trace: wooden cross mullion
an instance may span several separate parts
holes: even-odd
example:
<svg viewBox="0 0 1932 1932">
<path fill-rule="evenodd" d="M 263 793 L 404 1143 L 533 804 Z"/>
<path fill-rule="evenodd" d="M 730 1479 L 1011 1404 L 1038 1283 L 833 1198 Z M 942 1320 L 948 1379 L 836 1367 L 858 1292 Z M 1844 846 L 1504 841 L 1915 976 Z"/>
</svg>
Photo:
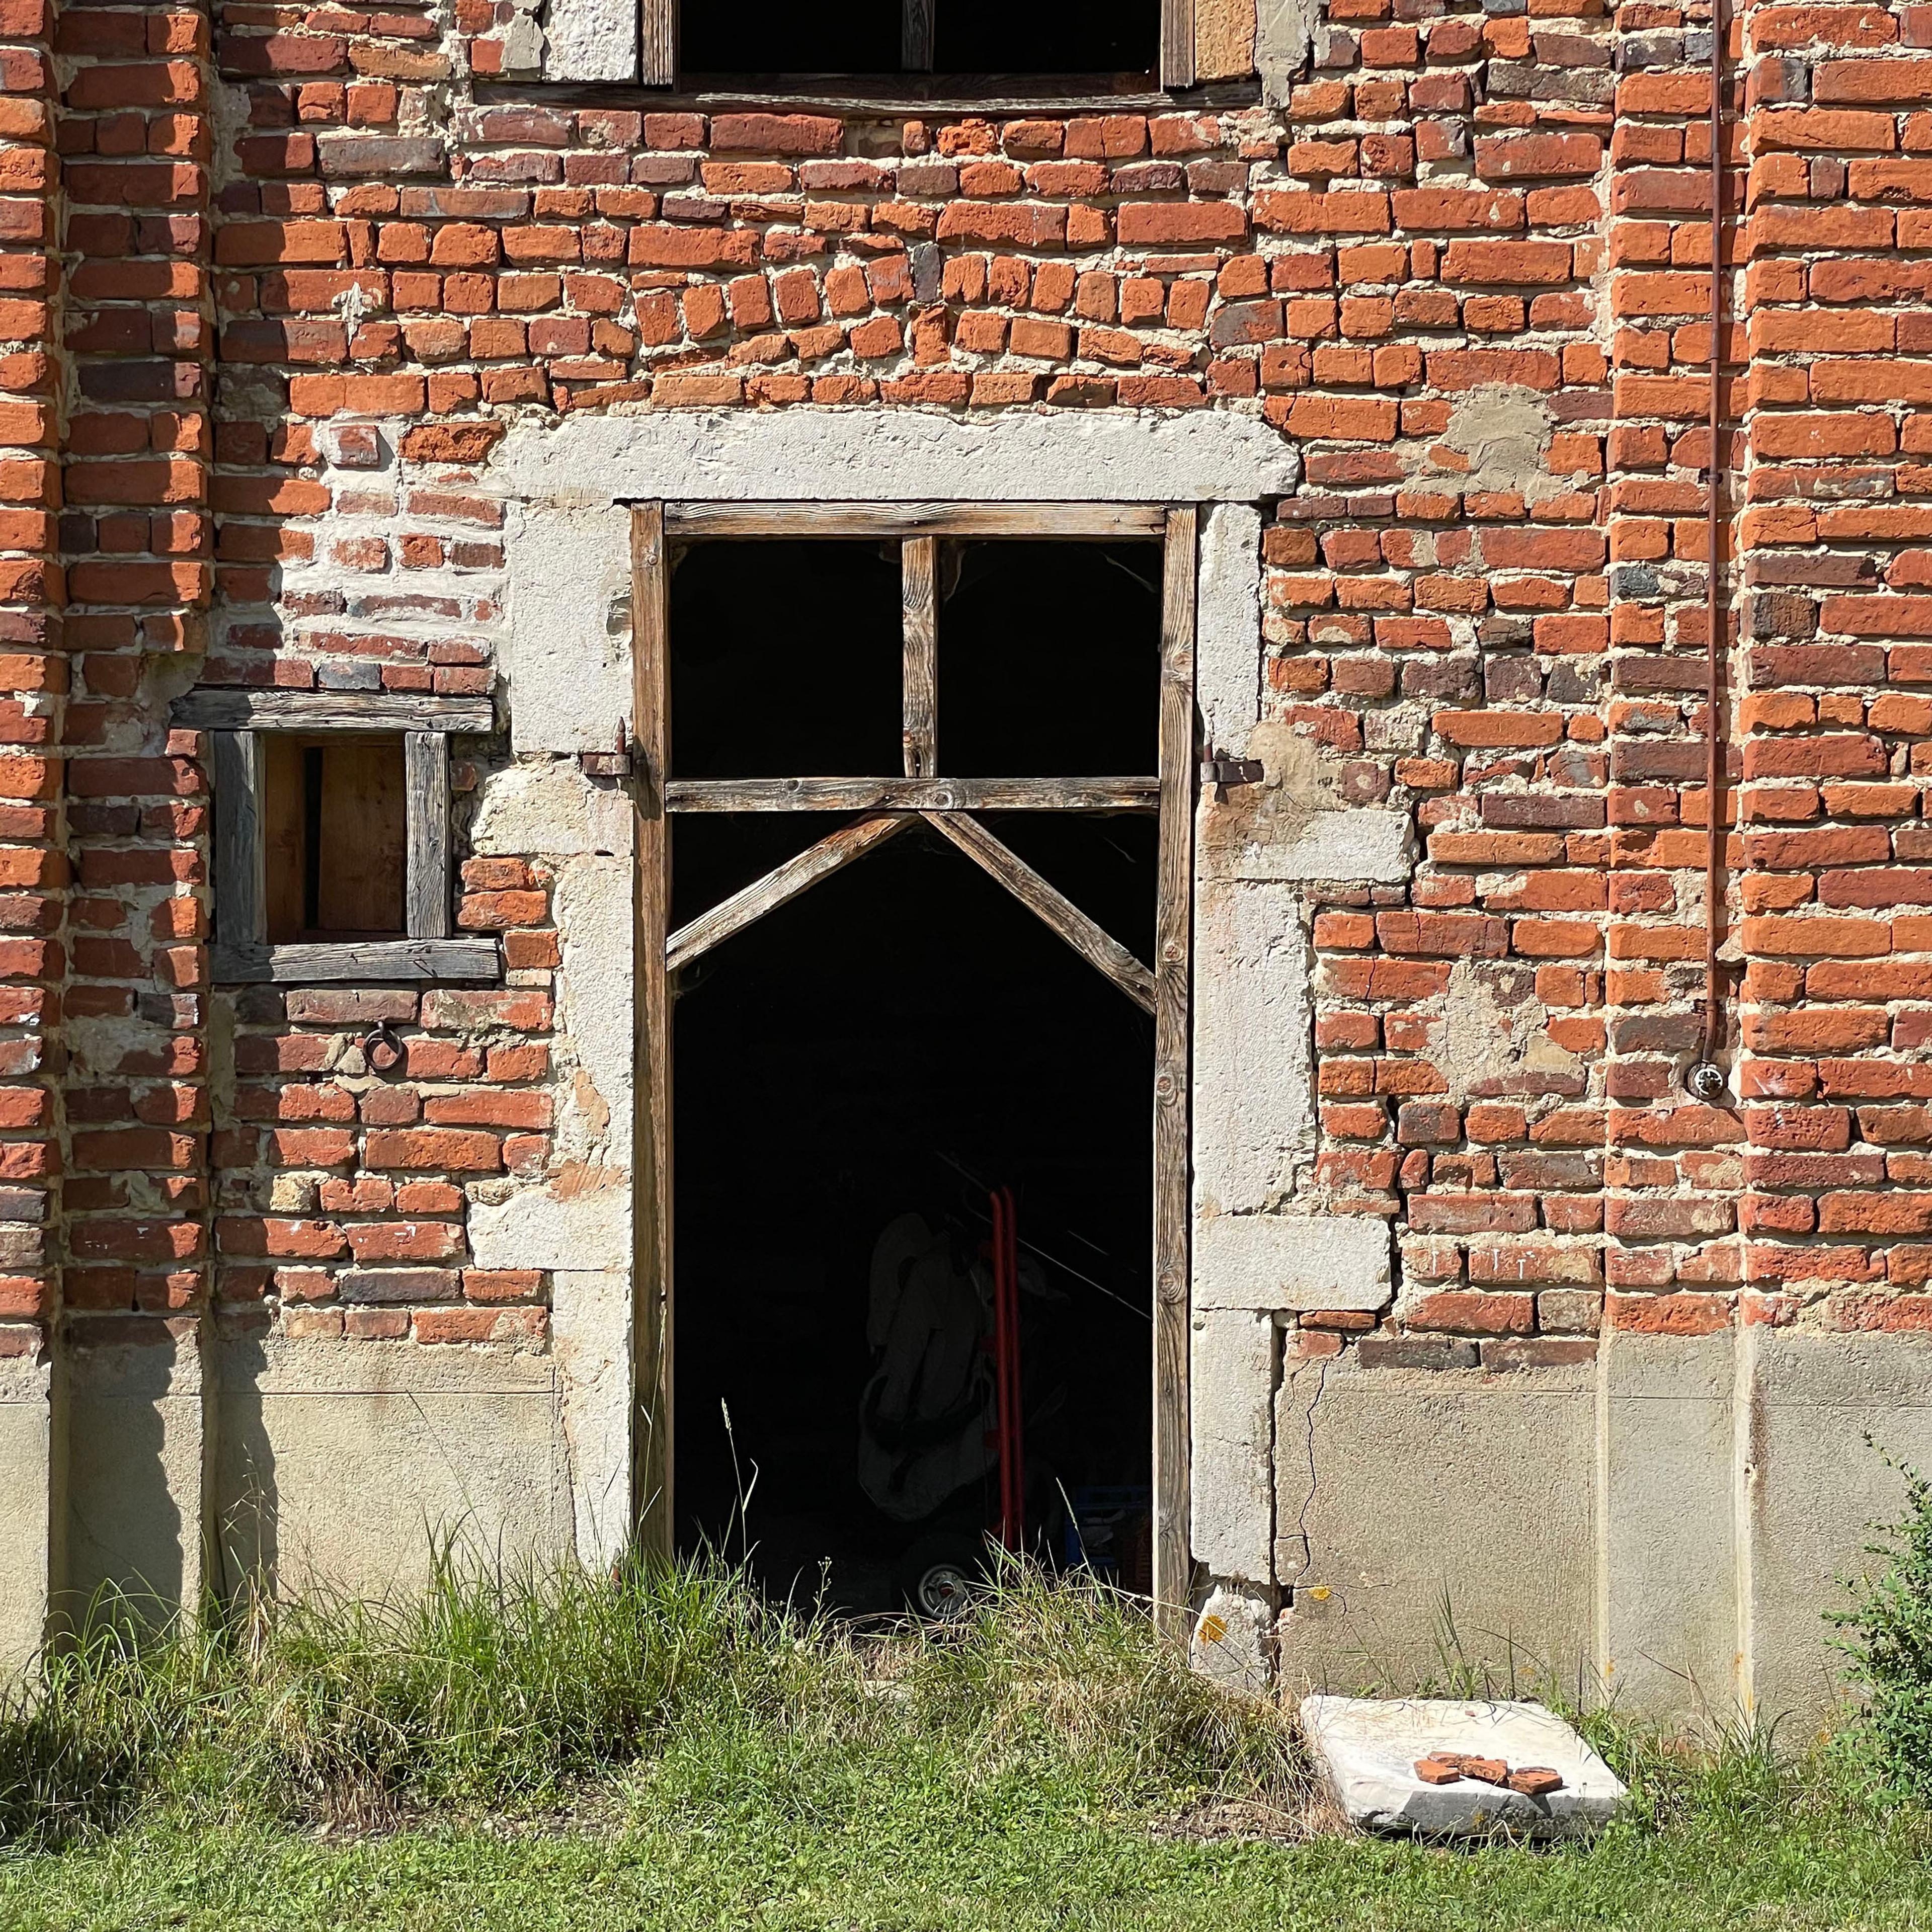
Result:
<svg viewBox="0 0 1932 1932">
<path fill-rule="evenodd" d="M 902 70 L 907 73 L 928 73 L 934 70 L 937 0 L 902 0 Z"/>
</svg>

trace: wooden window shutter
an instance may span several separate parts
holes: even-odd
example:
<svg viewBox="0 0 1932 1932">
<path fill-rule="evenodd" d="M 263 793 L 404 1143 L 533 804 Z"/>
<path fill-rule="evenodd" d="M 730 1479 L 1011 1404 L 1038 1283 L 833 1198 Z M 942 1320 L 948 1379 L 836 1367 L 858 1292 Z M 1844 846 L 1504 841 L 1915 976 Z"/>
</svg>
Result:
<svg viewBox="0 0 1932 1932">
<path fill-rule="evenodd" d="M 640 0 L 640 82 L 646 86 L 670 87 L 674 84 L 676 74 L 676 0 Z"/>
<path fill-rule="evenodd" d="M 1195 0 L 1162 0 L 1160 79 L 1162 88 L 1171 91 L 1192 87 L 1196 81 Z"/>
</svg>

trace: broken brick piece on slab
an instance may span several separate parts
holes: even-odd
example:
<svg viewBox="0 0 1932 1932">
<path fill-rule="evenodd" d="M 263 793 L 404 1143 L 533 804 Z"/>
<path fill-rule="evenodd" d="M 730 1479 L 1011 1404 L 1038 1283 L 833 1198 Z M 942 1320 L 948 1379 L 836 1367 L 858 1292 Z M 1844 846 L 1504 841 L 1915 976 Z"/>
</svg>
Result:
<svg viewBox="0 0 1932 1932">
<path fill-rule="evenodd" d="M 1502 1829 L 1538 1839 L 1592 1829 L 1609 1821 L 1625 1797 L 1625 1787 L 1573 1726 L 1546 1706 L 1526 1701 L 1410 1699 L 1365 1700 L 1315 1695 L 1300 1702 L 1299 1718 L 1313 1761 L 1351 1822 L 1366 1828 L 1443 1838 L 1490 1838 Z M 1515 1778 L 1534 1779 L 1538 1789 L 1520 1789 Z M 1456 1771 L 1454 1779 L 1441 1779 L 1438 1768 Z"/>
</svg>

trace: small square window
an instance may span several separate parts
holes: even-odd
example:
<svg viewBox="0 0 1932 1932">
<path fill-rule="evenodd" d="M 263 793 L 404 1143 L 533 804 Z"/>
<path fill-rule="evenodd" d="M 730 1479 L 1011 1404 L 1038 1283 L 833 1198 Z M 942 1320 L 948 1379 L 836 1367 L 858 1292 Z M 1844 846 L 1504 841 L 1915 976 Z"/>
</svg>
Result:
<svg viewBox="0 0 1932 1932">
<path fill-rule="evenodd" d="M 200 688 L 176 702 L 175 722 L 210 733 L 214 808 L 214 975 L 218 982 L 475 980 L 496 978 L 500 958 L 494 938 L 452 937 L 448 742 L 452 732 L 490 732 L 495 722 L 488 700 Z"/>
<path fill-rule="evenodd" d="M 266 938 L 270 944 L 333 939 L 406 937 L 406 887 L 407 846 L 404 737 L 312 736 L 276 734 L 264 738 L 261 764 Z"/>
</svg>

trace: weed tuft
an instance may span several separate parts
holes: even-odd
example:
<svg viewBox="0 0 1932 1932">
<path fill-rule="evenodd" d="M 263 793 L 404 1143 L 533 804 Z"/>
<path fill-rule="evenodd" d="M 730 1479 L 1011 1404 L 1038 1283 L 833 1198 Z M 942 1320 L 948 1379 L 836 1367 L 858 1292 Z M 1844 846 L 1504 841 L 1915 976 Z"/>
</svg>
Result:
<svg viewBox="0 0 1932 1932">
<path fill-rule="evenodd" d="M 1853 1603 L 1828 1615 L 1843 1634 L 1834 1645 L 1852 1659 L 1847 1677 L 1863 1696 L 1863 1708 L 1841 1735 L 1841 1746 L 1864 1760 L 1872 1772 L 1895 1792 L 1921 1798 L 1932 1797 L 1932 1481 L 1916 1469 L 1887 1456 L 1886 1460 L 1903 1478 L 1906 1496 L 1904 1512 L 1866 1550 L 1883 1562 L 1876 1576 L 1851 1580 Z"/>
<path fill-rule="evenodd" d="M 49 1650 L 34 1681 L 0 1701 L 0 1842 L 39 1846 L 115 1827 L 143 1804 L 164 1804 L 204 1817 L 383 1824 L 410 1810 L 441 1807 L 512 1811 L 555 1806 L 588 1784 L 674 1762 L 683 1790 L 728 1790 L 826 1763 L 971 1784 L 1017 1769 L 1106 1808 L 1149 1804 L 1177 1790 L 1274 1797 L 1300 1776 L 1290 1729 L 1272 1710 L 1232 1701 L 1191 1671 L 1130 1598 L 1013 1564 L 962 1626 L 934 1630 L 908 1623 L 864 1636 L 814 1612 L 770 1604 L 741 1572 L 716 1560 L 630 1564 L 608 1576 L 567 1566 L 488 1566 L 447 1545 L 436 1551 L 426 1587 L 371 1601 L 322 1594 L 287 1603 L 253 1594 L 227 1612 L 145 1633 L 127 1604 L 104 1600 L 76 1641 Z"/>
</svg>

